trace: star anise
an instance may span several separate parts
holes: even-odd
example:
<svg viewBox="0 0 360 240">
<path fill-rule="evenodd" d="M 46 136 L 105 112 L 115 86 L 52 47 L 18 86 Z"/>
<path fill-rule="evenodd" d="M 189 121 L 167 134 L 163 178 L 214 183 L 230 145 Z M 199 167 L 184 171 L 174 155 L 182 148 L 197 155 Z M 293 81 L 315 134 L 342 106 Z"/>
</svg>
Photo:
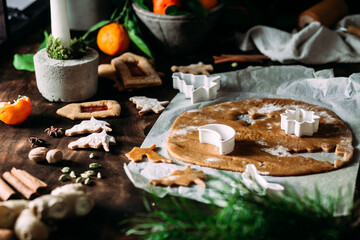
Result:
<svg viewBox="0 0 360 240">
<path fill-rule="evenodd" d="M 56 128 L 52 126 L 50 128 L 46 128 L 45 131 L 49 136 L 56 137 L 60 137 L 64 135 L 64 130 L 61 128 Z"/>
<path fill-rule="evenodd" d="M 41 146 L 45 145 L 45 141 L 41 139 L 40 139 L 37 137 L 30 137 L 29 140 L 30 143 L 32 143 L 31 147 L 40 146 Z"/>
</svg>

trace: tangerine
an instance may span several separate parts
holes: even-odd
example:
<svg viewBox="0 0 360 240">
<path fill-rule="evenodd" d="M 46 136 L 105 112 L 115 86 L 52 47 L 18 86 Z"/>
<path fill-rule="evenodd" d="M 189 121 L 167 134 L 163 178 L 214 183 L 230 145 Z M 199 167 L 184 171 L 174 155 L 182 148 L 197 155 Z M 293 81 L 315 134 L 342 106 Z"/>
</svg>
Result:
<svg viewBox="0 0 360 240">
<path fill-rule="evenodd" d="M 114 22 L 101 27 L 97 35 L 97 45 L 101 51 L 105 53 L 106 54 L 113 56 L 118 55 L 124 52 L 129 48 L 130 44 L 130 39 L 128 34 L 125 28 L 120 24 Z"/>
<path fill-rule="evenodd" d="M 166 8 L 172 5 L 176 5 L 180 7 L 181 5 L 181 0 L 153 0 L 153 12 L 159 14 L 165 14 Z"/>
<path fill-rule="evenodd" d="M 209 11 L 210 10 L 215 7 L 218 3 L 218 0 L 198 0 L 203 7 L 207 10 Z"/>
<path fill-rule="evenodd" d="M 19 124 L 23 122 L 27 119 L 31 112 L 31 103 L 29 98 L 25 96 L 19 96 L 19 97 L 14 103 L 8 102 L 0 102 L 0 120 L 9 125 L 14 125 Z"/>
</svg>

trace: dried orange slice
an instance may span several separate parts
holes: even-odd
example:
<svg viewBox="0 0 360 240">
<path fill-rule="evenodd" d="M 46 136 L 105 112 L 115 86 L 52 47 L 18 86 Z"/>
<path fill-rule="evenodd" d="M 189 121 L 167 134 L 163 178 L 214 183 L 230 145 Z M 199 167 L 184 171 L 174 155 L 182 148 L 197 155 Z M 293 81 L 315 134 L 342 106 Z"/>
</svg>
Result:
<svg viewBox="0 0 360 240">
<path fill-rule="evenodd" d="M 12 103 L 10 102 L 0 102 L 0 120 L 9 125 L 14 125 L 19 124 L 23 122 L 27 119 L 31 112 L 31 104 L 30 99 L 26 96 L 19 96 L 19 98 Z"/>
</svg>

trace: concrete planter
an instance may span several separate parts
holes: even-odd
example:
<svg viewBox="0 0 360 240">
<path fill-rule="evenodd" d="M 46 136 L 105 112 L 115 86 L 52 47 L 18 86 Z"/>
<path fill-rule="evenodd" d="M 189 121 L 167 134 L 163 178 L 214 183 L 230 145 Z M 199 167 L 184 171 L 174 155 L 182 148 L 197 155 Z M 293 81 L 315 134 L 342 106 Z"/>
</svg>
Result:
<svg viewBox="0 0 360 240">
<path fill-rule="evenodd" d="M 218 18 L 222 12 L 223 5 L 218 5 L 208 13 L 207 23 L 203 23 L 200 19 L 195 16 L 189 15 L 171 16 L 154 13 L 141 8 L 135 1 L 132 6 L 137 16 L 149 31 L 153 38 L 157 41 L 160 48 L 166 52 L 173 54 L 183 54 L 191 52 L 200 46 L 201 44 L 206 38 L 209 32 L 218 19 Z"/>
<path fill-rule="evenodd" d="M 43 97 L 52 102 L 74 102 L 86 100 L 96 94 L 98 86 L 98 73 L 97 71 L 99 59 L 99 54 L 93 49 L 89 48 L 87 53 L 82 59 L 60 60 L 49 58 L 46 52 L 46 49 L 42 49 L 35 54 L 34 59 L 36 81 L 39 92 L 41 93 Z"/>
</svg>

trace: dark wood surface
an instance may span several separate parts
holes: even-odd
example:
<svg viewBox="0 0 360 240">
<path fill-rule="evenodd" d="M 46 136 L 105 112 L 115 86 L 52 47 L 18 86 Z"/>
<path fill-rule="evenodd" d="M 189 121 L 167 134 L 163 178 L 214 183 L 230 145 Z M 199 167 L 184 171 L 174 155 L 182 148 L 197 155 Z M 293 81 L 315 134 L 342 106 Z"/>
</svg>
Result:
<svg viewBox="0 0 360 240">
<path fill-rule="evenodd" d="M 67 148 L 68 143 L 78 138 L 75 137 L 52 138 L 43 131 L 50 126 L 67 129 L 81 122 L 68 119 L 56 114 L 56 110 L 69 103 L 52 103 L 43 98 L 37 88 L 34 72 L 20 71 L 13 68 L 12 61 L 14 53 L 35 53 L 41 42 L 41 35 L 38 31 L 1 53 L 0 72 L 0 101 L 12 101 L 20 95 L 28 96 L 31 100 L 32 108 L 31 116 L 23 123 L 15 126 L 10 126 L 0 122 L 0 174 L 14 167 L 25 170 L 47 183 L 51 189 L 70 182 L 61 182 L 57 180 L 61 173 L 61 167 L 68 166 L 79 174 L 88 168 L 89 163 L 98 162 L 102 167 L 100 171 L 104 179 L 97 179 L 87 188 L 89 193 L 95 201 L 96 205 L 94 210 L 88 217 L 62 223 L 61 230 L 54 234 L 54 239 L 93 239 L 121 239 L 123 235 L 121 227 L 117 223 L 143 210 L 143 192 L 135 188 L 126 175 L 123 168 L 124 163 L 128 163 L 125 153 L 130 151 L 134 146 L 140 146 L 147 134 L 158 117 L 157 113 L 140 116 L 134 104 L 128 100 L 132 96 L 142 96 L 153 97 L 163 100 L 170 100 L 177 93 L 166 83 L 170 79 L 164 79 L 164 86 L 155 88 L 138 89 L 131 92 L 119 92 L 112 87 L 113 83 L 105 79 L 99 79 L 98 93 L 88 101 L 96 100 L 111 99 L 117 100 L 121 106 L 121 116 L 116 118 L 107 118 L 113 129 L 112 135 L 116 138 L 117 144 L 110 147 L 111 151 L 107 153 L 103 150 L 88 149 L 84 150 L 71 150 Z M 63 150 L 65 160 L 57 164 L 51 165 L 47 163 L 33 163 L 28 158 L 28 153 L 32 148 L 28 137 L 38 137 L 46 141 L 48 148 Z M 100 55 L 100 62 L 109 63 L 111 56 Z M 96 159 L 89 159 L 89 153 L 95 153 Z"/>
<path fill-rule="evenodd" d="M 129 161 L 124 154 L 136 146 L 140 146 L 159 115 L 152 113 L 140 116 L 134 104 L 127 99 L 132 96 L 144 96 L 157 98 L 161 100 L 171 100 L 178 91 L 172 88 L 170 70 L 170 66 L 174 64 L 187 64 L 194 63 L 200 60 L 211 64 L 213 55 L 237 53 L 228 48 L 216 47 L 210 43 L 204 45 L 202 50 L 191 55 L 179 57 L 167 56 L 160 56 L 156 62 L 156 68 L 165 74 L 163 78 L 164 85 L 159 87 L 139 89 L 128 92 L 119 92 L 113 88 L 111 80 L 99 79 L 98 93 L 91 100 L 115 99 L 120 103 L 122 108 L 120 117 L 106 119 L 111 125 L 113 129 L 112 135 L 116 138 L 117 144 L 111 147 L 111 151 L 107 153 L 102 150 L 71 150 L 67 148 L 68 143 L 78 138 L 72 137 L 52 138 L 43 131 L 51 126 L 67 129 L 80 122 L 67 119 L 56 114 L 56 110 L 68 103 L 54 103 L 46 101 L 37 90 L 34 72 L 20 71 L 13 68 L 12 61 L 14 53 L 35 53 L 42 40 L 42 33 L 39 29 L 26 35 L 1 53 L 0 66 L 0 101 L 12 101 L 19 95 L 26 95 L 31 99 L 32 111 L 28 119 L 20 125 L 10 126 L 0 122 L 0 174 L 14 167 L 25 170 L 44 181 L 52 188 L 68 183 L 58 181 L 62 167 L 69 166 L 78 173 L 87 169 L 90 162 L 100 162 L 103 179 L 97 179 L 87 188 L 88 192 L 94 199 L 96 204 L 94 210 L 87 217 L 60 222 L 59 229 L 52 234 L 51 239 L 130 239 L 134 237 L 126 237 L 118 223 L 144 210 L 143 204 L 144 192 L 135 188 L 124 172 L 123 165 Z M 38 137 L 46 141 L 49 148 L 56 148 L 63 151 L 65 160 L 57 164 L 37 163 L 31 162 L 28 158 L 28 154 L 31 149 L 31 143 L 28 141 L 29 137 Z M 336 76 L 347 76 L 360 71 L 360 64 L 331 64 L 319 66 L 310 66 L 318 69 L 333 68 Z M 230 67 L 230 63 L 215 65 L 215 72 L 220 72 L 244 68 L 251 63 L 240 64 L 235 68 Z M 111 58 L 100 53 L 100 63 L 109 63 Z M 279 63 L 266 61 L 261 65 L 279 65 Z M 96 159 L 89 159 L 89 153 L 95 153 Z"/>
</svg>

